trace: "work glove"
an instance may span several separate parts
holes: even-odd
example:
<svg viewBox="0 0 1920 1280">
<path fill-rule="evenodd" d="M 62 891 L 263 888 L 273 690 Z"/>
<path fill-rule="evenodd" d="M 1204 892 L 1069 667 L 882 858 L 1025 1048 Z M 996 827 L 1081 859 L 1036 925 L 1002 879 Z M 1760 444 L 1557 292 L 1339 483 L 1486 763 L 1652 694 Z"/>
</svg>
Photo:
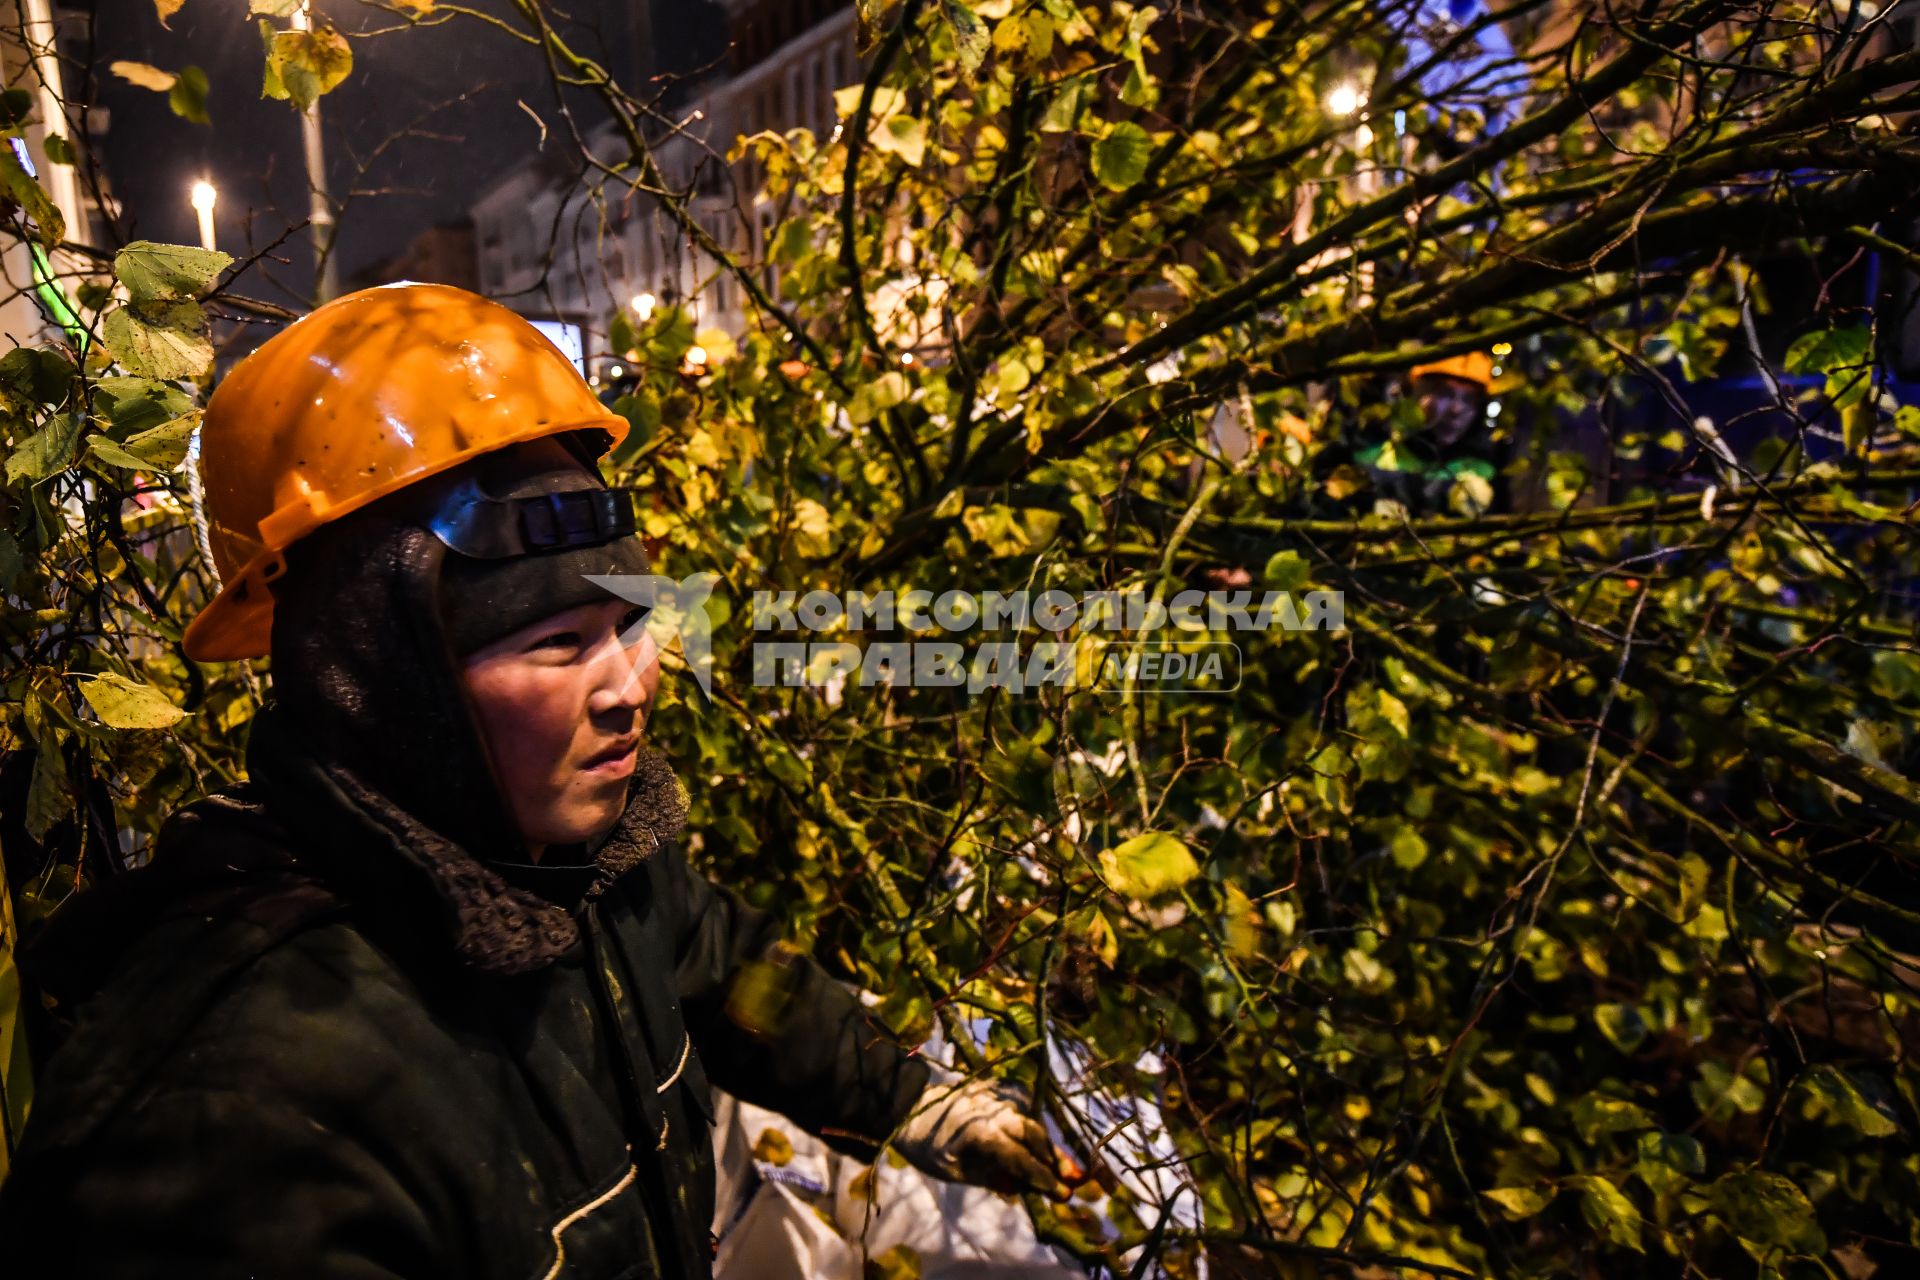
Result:
<svg viewBox="0 0 1920 1280">
<path fill-rule="evenodd" d="M 892 1145 L 910 1163 L 934 1177 L 1010 1192 L 1030 1190 L 1064 1202 L 1072 1194 L 1063 1177 L 1080 1177 L 1075 1161 L 1055 1149 L 1043 1126 L 1029 1116 L 1027 1092 L 1014 1083 L 984 1078 L 969 1078 L 931 1063 L 934 1073 L 909 1118 L 896 1133 Z"/>
</svg>

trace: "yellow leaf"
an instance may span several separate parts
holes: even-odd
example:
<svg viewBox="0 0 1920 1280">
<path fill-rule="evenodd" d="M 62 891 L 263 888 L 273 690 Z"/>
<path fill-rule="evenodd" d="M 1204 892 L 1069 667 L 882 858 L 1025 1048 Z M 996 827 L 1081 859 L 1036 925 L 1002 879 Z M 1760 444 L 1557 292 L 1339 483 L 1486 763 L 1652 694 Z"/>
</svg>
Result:
<svg viewBox="0 0 1920 1280">
<path fill-rule="evenodd" d="M 921 1259 L 917 1252 L 905 1244 L 898 1244 L 884 1252 L 868 1259 L 864 1274 L 871 1280 L 919 1280 L 923 1273 Z"/>
<path fill-rule="evenodd" d="M 1106 967 L 1112 968 L 1118 959 L 1118 940 L 1112 926 L 1103 913 L 1095 908 L 1090 919 L 1087 938 L 1095 953 Z"/>
<path fill-rule="evenodd" d="M 1145 899 L 1178 889 L 1199 874 L 1200 868 L 1186 844 L 1171 834 L 1154 832 L 1138 836 L 1100 854 L 1101 875 L 1115 891 L 1133 897 Z"/>
<path fill-rule="evenodd" d="M 763 1130 L 755 1141 L 752 1150 L 754 1159 L 778 1166 L 784 1166 L 790 1162 L 794 1153 L 792 1141 L 784 1132 L 776 1128 L 770 1127 Z"/>
<path fill-rule="evenodd" d="M 124 60 L 111 62 L 109 70 L 115 75 L 140 87 L 159 92 L 170 92 L 177 79 L 176 75 L 145 63 Z"/>
<path fill-rule="evenodd" d="M 830 514 L 823 505 L 812 499 L 804 498 L 795 503 L 794 514 L 795 545 L 802 555 L 813 557 L 825 556 L 832 549 L 832 527 Z"/>
<path fill-rule="evenodd" d="M 727 330 L 709 326 L 698 331 L 695 336 L 695 343 L 707 353 L 707 368 L 717 367 L 733 357 L 737 352 L 737 345 L 733 337 Z"/>
<path fill-rule="evenodd" d="M 1369 482 L 1365 474 L 1353 465 L 1343 463 L 1328 476 L 1324 484 L 1327 495 L 1335 501 L 1339 501 L 1367 487 Z"/>
<path fill-rule="evenodd" d="M 1510 1220 L 1520 1220 L 1537 1214 L 1551 1202 L 1557 1193 L 1557 1189 L 1549 1184 L 1539 1187 L 1524 1187 L 1520 1186 L 1499 1188 L 1481 1192 L 1483 1196 L 1495 1202 Z"/>
<path fill-rule="evenodd" d="M 266 94 L 288 99 L 301 111 L 309 109 L 318 98 L 339 85 L 352 70 L 352 50 L 345 37 L 329 27 L 308 31 L 284 31 L 273 34 L 268 53 Z"/>
<path fill-rule="evenodd" d="M 81 688 L 82 695 L 104 724 L 114 728 L 127 729 L 165 728 L 184 718 L 186 714 L 158 689 L 110 672 L 100 674 L 83 682 Z"/>
<path fill-rule="evenodd" d="M 927 133 L 925 123 L 913 116 L 898 115 L 889 118 L 874 128 L 871 134 L 871 142 L 877 150 L 897 155 L 909 166 L 918 167 L 924 159 L 927 142 Z"/>
<path fill-rule="evenodd" d="M 198 304 L 188 301 L 125 305 L 108 314 L 102 325 L 101 338 L 119 363 L 136 376 L 170 380 L 199 376 L 212 366 L 213 352 L 211 342 L 204 332 L 203 314 Z"/>
<path fill-rule="evenodd" d="M 1261 920 L 1250 899 L 1238 885 L 1230 881 L 1225 886 L 1226 907 L 1224 929 L 1228 954 L 1237 960 L 1246 961 L 1257 953 Z"/>
</svg>

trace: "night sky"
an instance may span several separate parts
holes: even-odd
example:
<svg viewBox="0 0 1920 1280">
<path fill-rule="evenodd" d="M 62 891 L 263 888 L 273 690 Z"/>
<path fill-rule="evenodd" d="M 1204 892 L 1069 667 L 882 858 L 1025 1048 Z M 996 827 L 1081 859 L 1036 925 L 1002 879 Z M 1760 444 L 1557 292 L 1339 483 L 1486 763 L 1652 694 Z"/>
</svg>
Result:
<svg viewBox="0 0 1920 1280">
<path fill-rule="evenodd" d="M 264 52 L 257 19 L 248 18 L 246 0 L 188 0 L 164 29 L 148 0 L 110 0 L 96 6 L 93 48 L 87 49 L 81 16 L 62 17 L 63 29 L 82 35 L 67 46 L 83 65 L 67 67 L 68 95 L 107 106 L 111 122 L 97 142 L 106 172 L 124 207 L 119 237 L 197 243 L 198 234 L 187 192 L 204 175 L 219 187 L 218 246 L 239 258 L 266 245 L 304 218 L 307 202 L 299 121 L 290 104 L 260 97 Z M 333 190 L 357 192 L 341 217 L 339 261 L 343 282 L 357 270 L 397 253 L 420 230 L 462 215 L 489 183 L 537 152 L 541 131 L 521 101 L 558 130 L 554 98 L 537 51 L 469 18 L 408 30 L 392 14 L 342 0 L 317 0 L 316 8 L 346 32 L 381 32 L 353 40 L 354 68 L 347 82 L 321 100 Z M 601 59 L 631 85 L 643 47 L 634 29 L 647 24 L 635 0 L 574 0 L 568 39 L 579 50 Z M 724 41 L 719 10 L 701 0 L 665 0 L 656 19 L 649 51 L 657 70 L 686 69 L 718 56 Z M 106 70 L 117 59 L 147 62 L 169 71 L 196 64 L 208 74 L 210 127 L 188 122 L 169 111 L 164 96 L 126 83 Z M 305 239 L 297 235 L 239 284 L 242 293 L 303 307 L 312 272 Z M 472 7 L 505 15 L 502 0 L 478 0 Z"/>
</svg>

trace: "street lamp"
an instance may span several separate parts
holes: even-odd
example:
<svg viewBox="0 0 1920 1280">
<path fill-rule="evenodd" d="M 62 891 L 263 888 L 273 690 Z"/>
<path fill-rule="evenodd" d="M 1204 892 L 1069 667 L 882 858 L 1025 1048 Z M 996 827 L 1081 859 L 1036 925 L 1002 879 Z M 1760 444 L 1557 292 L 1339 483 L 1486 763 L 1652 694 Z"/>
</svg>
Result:
<svg viewBox="0 0 1920 1280">
<path fill-rule="evenodd" d="M 191 189 L 190 202 L 197 215 L 200 243 L 203 248 L 211 251 L 216 248 L 214 213 L 217 201 L 217 190 L 211 182 L 201 179 L 194 182 Z"/>
<path fill-rule="evenodd" d="M 1325 106 L 1329 114 L 1342 117 L 1354 115 L 1362 106 L 1362 96 L 1359 88 L 1353 82 L 1343 82 L 1330 89 L 1325 100 Z"/>
<path fill-rule="evenodd" d="M 634 296 L 631 300 L 631 307 L 639 320 L 643 322 L 650 320 L 657 303 L 655 295 L 649 292 L 642 292 Z"/>
</svg>

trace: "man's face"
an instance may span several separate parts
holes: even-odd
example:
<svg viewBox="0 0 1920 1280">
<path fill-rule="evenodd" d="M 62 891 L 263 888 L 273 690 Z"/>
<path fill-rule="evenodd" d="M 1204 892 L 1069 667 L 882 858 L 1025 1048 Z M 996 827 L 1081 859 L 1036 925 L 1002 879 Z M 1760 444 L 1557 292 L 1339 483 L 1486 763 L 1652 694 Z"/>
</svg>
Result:
<svg viewBox="0 0 1920 1280">
<path fill-rule="evenodd" d="M 512 817 L 527 843 L 536 849 L 592 840 L 611 828 L 622 813 L 626 789 L 659 679 L 659 652 L 651 636 L 639 629 L 628 646 L 621 641 L 645 613 L 626 601 L 612 599 L 563 611 L 495 642 L 467 657 L 461 674 Z"/>
<path fill-rule="evenodd" d="M 1436 374 L 1422 377 L 1416 381 L 1415 393 L 1427 430 L 1439 444 L 1450 447 L 1465 437 L 1477 426 L 1486 421 L 1487 395 L 1485 387 L 1469 380 Z"/>
</svg>

